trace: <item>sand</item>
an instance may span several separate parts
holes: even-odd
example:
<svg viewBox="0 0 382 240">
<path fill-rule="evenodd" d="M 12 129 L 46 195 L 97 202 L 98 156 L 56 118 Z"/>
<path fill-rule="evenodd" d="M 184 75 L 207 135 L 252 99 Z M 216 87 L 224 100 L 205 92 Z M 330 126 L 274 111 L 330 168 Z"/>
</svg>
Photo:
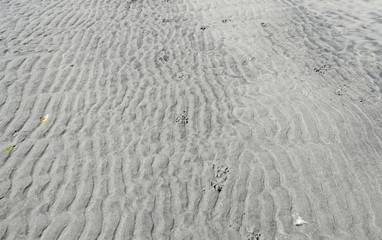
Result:
<svg viewBox="0 0 382 240">
<path fill-rule="evenodd" d="M 308 239 L 382 239 L 382 2 L 378 0 L 337 1 L 325 0 L 178 0 L 108 0 L 18 0 L 12 1 L 0 0 L 0 239 L 63 239 L 132 239 L 136 240 L 157 239 L 233 240 Z"/>
</svg>

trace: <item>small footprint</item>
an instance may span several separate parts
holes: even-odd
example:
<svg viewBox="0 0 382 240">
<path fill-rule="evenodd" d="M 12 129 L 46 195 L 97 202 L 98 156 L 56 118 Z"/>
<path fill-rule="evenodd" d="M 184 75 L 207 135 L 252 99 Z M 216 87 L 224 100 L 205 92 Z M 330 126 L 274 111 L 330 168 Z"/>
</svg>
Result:
<svg viewBox="0 0 382 240">
<path fill-rule="evenodd" d="M 177 124 L 179 122 L 183 125 L 189 124 L 188 123 L 188 117 L 186 115 L 186 111 L 183 111 L 183 114 L 179 116 L 177 116 L 176 120 Z"/>
<path fill-rule="evenodd" d="M 228 167 L 220 166 L 217 167 L 214 163 L 213 165 L 214 174 L 214 178 L 211 182 L 211 185 L 216 191 L 221 192 L 224 185 L 228 177 L 229 171 Z"/>
<path fill-rule="evenodd" d="M 326 74 L 325 73 L 328 69 L 327 70 L 327 65 L 324 65 L 318 68 L 314 68 L 313 70 L 318 73 L 322 74 Z"/>
<path fill-rule="evenodd" d="M 261 233 L 258 231 L 252 228 L 247 227 L 249 228 L 246 229 L 247 233 L 247 240 L 260 240 L 261 237 Z"/>
<path fill-rule="evenodd" d="M 180 81 L 187 78 L 187 75 L 183 72 L 179 72 L 174 75 L 174 79 L 177 81 Z"/>
<path fill-rule="evenodd" d="M 160 53 L 159 56 L 160 54 L 159 60 L 161 60 L 163 62 L 167 62 L 169 59 L 169 52 L 164 48 L 163 48 Z"/>
<path fill-rule="evenodd" d="M 344 94 L 345 92 L 348 87 L 345 83 L 344 85 L 339 87 L 339 88 L 335 90 L 335 94 L 339 96 L 345 95 Z"/>
</svg>

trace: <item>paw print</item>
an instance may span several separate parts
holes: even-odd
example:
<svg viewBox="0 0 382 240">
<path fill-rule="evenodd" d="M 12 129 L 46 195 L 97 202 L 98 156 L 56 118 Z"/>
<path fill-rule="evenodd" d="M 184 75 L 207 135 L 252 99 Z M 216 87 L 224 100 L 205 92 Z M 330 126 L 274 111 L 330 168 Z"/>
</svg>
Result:
<svg viewBox="0 0 382 240">
<path fill-rule="evenodd" d="M 160 54 L 159 60 L 161 60 L 163 62 L 167 62 L 169 59 L 169 52 L 164 48 L 163 48 L 160 53 L 159 56 Z"/>
<path fill-rule="evenodd" d="M 183 69 L 179 69 L 181 70 L 173 75 L 175 76 L 173 76 L 176 81 L 180 81 L 180 80 L 188 78 L 188 75 L 187 77 L 186 73 L 183 72 Z"/>
<path fill-rule="evenodd" d="M 339 96 L 342 96 L 346 90 L 347 86 L 348 87 L 345 83 L 344 85 L 339 87 L 339 88 L 335 90 L 335 94 Z"/>
<path fill-rule="evenodd" d="M 258 231 L 253 228 L 247 227 L 246 232 L 247 230 L 247 240 L 260 240 L 261 236 L 261 235 L 260 231 Z"/>
<path fill-rule="evenodd" d="M 177 117 L 176 120 L 177 124 L 179 122 L 183 125 L 187 124 L 188 122 L 188 117 L 186 115 L 186 111 L 183 111 L 183 114 Z"/>
<path fill-rule="evenodd" d="M 224 19 L 223 18 L 222 23 L 232 22 L 232 20 L 230 19 Z"/>
<path fill-rule="evenodd" d="M 313 70 L 318 73 L 322 74 L 326 74 L 325 73 L 328 69 L 327 70 L 327 65 L 324 65 L 318 68 L 314 68 Z"/>
<path fill-rule="evenodd" d="M 214 163 L 213 167 L 214 173 L 214 178 L 211 182 L 211 185 L 216 191 L 221 192 L 224 185 L 228 177 L 229 171 L 228 167 L 221 166 L 217 167 L 216 167 Z"/>
</svg>

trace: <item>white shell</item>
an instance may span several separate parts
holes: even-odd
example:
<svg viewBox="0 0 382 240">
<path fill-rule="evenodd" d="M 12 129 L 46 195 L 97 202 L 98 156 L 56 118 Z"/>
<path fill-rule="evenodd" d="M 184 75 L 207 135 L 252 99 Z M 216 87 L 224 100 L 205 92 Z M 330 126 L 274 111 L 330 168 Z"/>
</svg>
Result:
<svg viewBox="0 0 382 240">
<path fill-rule="evenodd" d="M 305 224 L 307 224 L 309 223 L 302 219 L 302 217 L 298 214 L 296 214 L 295 217 L 296 217 L 294 223 L 295 226 L 301 226 Z"/>
</svg>

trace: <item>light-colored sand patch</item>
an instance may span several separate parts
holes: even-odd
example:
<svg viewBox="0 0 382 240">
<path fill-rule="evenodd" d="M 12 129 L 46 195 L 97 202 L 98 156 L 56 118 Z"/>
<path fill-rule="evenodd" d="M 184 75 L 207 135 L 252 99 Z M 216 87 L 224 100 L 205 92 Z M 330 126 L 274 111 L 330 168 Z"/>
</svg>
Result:
<svg viewBox="0 0 382 240">
<path fill-rule="evenodd" d="M 379 1 L 346 1 L 245 0 L 177 1 L 121 0 L 101 1 L 90 0 L 30 1 L 0 1 L 0 239 L 206 239 L 248 240 L 283 239 L 382 239 L 382 209 L 382 126 L 381 81 L 382 21 Z"/>
</svg>

